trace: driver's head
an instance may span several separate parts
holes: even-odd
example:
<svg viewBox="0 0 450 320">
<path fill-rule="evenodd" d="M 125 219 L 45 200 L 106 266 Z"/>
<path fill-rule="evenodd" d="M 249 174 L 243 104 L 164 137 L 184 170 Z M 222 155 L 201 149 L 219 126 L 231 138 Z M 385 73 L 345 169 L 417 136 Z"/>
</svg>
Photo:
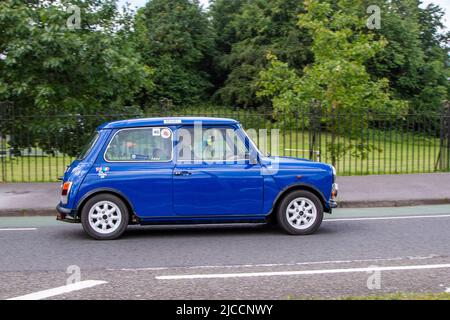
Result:
<svg viewBox="0 0 450 320">
<path fill-rule="evenodd" d="M 215 136 L 209 136 L 206 142 L 207 142 L 207 146 L 212 146 L 214 144 L 215 140 Z"/>
</svg>

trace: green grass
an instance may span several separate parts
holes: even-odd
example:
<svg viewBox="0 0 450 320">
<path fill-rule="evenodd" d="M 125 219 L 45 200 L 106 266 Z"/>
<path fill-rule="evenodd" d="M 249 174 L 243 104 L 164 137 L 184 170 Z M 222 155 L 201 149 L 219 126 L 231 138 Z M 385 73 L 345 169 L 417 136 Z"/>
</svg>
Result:
<svg viewBox="0 0 450 320">
<path fill-rule="evenodd" d="M 372 294 L 360 296 L 346 296 L 334 298 L 326 298 L 324 299 L 339 300 L 388 300 L 392 301 L 409 300 L 450 300 L 450 293 L 443 292 L 441 293 L 409 293 L 398 292 L 394 293 Z M 318 296 L 291 296 L 287 296 L 288 300 L 322 300 L 325 298 Z"/>
<path fill-rule="evenodd" d="M 450 293 L 391 293 L 393 294 L 373 295 L 364 296 L 346 297 L 340 299 L 342 300 L 450 300 Z"/>
<path fill-rule="evenodd" d="M 351 140 L 344 137 L 337 137 L 336 142 L 345 146 L 368 143 L 376 148 L 367 153 L 365 157 L 355 156 L 349 151 L 337 160 L 336 167 L 339 175 L 395 174 L 408 173 L 420 173 L 435 172 L 440 170 L 439 166 L 435 167 L 438 160 L 440 148 L 440 142 L 438 138 L 428 137 L 410 134 L 403 134 L 387 132 L 381 133 L 374 130 L 370 130 L 365 133 L 364 137 L 369 137 L 365 141 Z M 308 132 L 294 131 L 281 132 L 279 140 L 279 154 L 281 155 L 305 158 L 309 158 L 309 142 L 310 136 Z M 328 149 L 331 142 L 331 135 L 328 133 L 322 133 L 320 139 L 320 143 L 317 144 L 315 150 L 320 152 L 320 158 L 314 153 L 314 160 L 319 160 L 328 163 L 332 162 L 331 155 Z M 444 149 L 444 154 L 449 152 Z"/>
<path fill-rule="evenodd" d="M 58 156 L 54 157 L 50 156 L 38 156 L 34 157 L 17 157 L 12 159 L 8 158 L 0 158 L 0 182 L 48 182 L 57 181 L 57 178 L 63 174 L 66 167 L 73 159 L 67 156 Z"/>
</svg>

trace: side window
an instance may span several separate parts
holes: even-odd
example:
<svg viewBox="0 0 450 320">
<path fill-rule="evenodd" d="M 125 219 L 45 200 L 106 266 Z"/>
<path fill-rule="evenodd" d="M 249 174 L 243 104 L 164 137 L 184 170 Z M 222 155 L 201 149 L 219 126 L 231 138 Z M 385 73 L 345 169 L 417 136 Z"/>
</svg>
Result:
<svg viewBox="0 0 450 320">
<path fill-rule="evenodd" d="M 178 130 L 178 161 L 207 162 L 220 162 L 244 160 L 247 152 L 247 148 L 242 140 L 237 134 L 236 130 L 232 128 L 222 128 L 208 127 L 202 128 L 200 132 L 195 132 L 193 127 L 186 127 Z"/>
<path fill-rule="evenodd" d="M 173 137 L 172 132 L 169 128 L 138 128 L 134 129 L 122 129 L 117 132 L 111 141 L 105 153 L 105 160 L 112 162 L 167 162 L 172 160 Z"/>
<path fill-rule="evenodd" d="M 201 149 L 199 148 L 202 152 L 201 160 L 206 161 L 220 161 L 226 160 L 226 152 L 227 148 L 225 136 L 225 130 L 214 128 L 210 128 L 203 131 L 203 135 L 201 143 Z"/>
<path fill-rule="evenodd" d="M 227 154 L 233 154 L 236 158 L 238 160 L 244 160 L 246 159 L 246 155 L 248 152 L 248 150 L 244 142 L 237 134 L 235 130 L 231 131 L 232 130 L 228 130 L 226 131 L 227 135 L 226 140 L 231 142 L 233 143 L 227 143 Z"/>
</svg>

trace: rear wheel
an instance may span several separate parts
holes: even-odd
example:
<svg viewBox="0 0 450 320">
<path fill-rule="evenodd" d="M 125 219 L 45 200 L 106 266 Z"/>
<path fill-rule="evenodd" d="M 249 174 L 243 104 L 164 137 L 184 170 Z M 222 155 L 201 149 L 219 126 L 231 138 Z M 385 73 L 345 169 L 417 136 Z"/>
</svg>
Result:
<svg viewBox="0 0 450 320">
<path fill-rule="evenodd" d="M 277 220 L 282 229 L 288 233 L 294 235 L 308 235 L 317 231 L 322 223 L 323 217 L 323 208 L 322 204 L 316 195 L 308 191 L 302 190 L 298 190 L 290 193 L 283 199 L 278 209 L 277 216 Z"/>
<path fill-rule="evenodd" d="M 109 194 L 99 194 L 88 200 L 82 209 L 81 218 L 81 222 L 86 233 L 96 240 L 111 240 L 119 238 L 125 231 L 128 225 L 129 217 L 129 213 L 127 207 L 123 201 L 116 196 Z"/>
</svg>

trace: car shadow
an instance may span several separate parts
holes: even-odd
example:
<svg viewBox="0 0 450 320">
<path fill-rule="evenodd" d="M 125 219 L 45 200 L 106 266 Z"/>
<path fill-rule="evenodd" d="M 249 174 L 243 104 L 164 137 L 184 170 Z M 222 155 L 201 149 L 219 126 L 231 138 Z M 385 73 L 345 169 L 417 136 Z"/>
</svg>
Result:
<svg viewBox="0 0 450 320">
<path fill-rule="evenodd" d="M 139 238 L 144 237 L 168 237 L 189 236 L 193 236 L 197 237 L 202 236 L 227 236 L 246 235 L 250 236 L 255 234 L 259 235 L 264 234 L 283 234 L 281 230 L 271 225 L 263 224 L 225 224 L 217 225 L 179 225 L 175 226 L 171 225 L 145 226 L 132 226 L 127 229 L 123 236 L 123 239 Z"/>
<path fill-rule="evenodd" d="M 129 227 L 122 237 L 124 239 L 150 238 L 185 237 L 233 237 L 237 236 L 246 237 L 260 236 L 262 235 L 282 237 L 296 237 L 287 234 L 276 225 L 266 224 L 221 224 L 219 225 L 179 225 L 175 226 L 171 225 L 157 226 L 135 226 Z M 322 226 L 315 234 L 304 237 L 311 237 L 327 235 L 333 235 L 337 233 L 338 229 L 328 226 Z"/>
<path fill-rule="evenodd" d="M 207 224 L 203 225 L 163 225 L 141 226 L 130 226 L 119 240 L 153 239 L 158 238 L 162 239 L 172 237 L 172 238 L 185 237 L 208 237 L 212 238 L 229 237 L 234 237 L 238 236 L 245 237 L 261 236 L 261 235 L 281 237 L 294 237 L 287 234 L 276 225 L 266 224 Z M 61 235 L 66 241 L 69 237 L 74 240 L 93 240 L 81 229 L 76 228 L 74 229 L 66 230 Z M 318 236 L 325 236 L 339 234 L 339 229 L 329 225 L 322 225 L 320 229 L 312 235 L 304 236 L 310 238 Z"/>
</svg>

